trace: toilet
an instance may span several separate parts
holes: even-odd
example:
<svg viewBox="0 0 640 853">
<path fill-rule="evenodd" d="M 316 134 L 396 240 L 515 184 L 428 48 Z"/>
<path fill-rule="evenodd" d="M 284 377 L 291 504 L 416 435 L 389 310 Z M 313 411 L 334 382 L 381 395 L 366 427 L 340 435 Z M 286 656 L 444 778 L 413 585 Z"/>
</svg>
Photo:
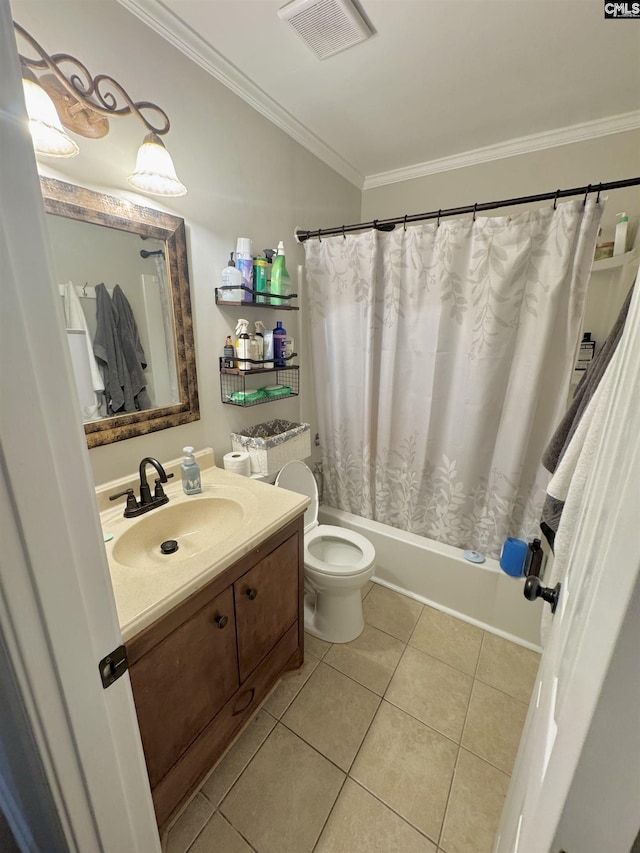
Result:
<svg viewBox="0 0 640 853">
<path fill-rule="evenodd" d="M 310 469 L 302 461 L 291 461 L 281 469 L 275 481 L 275 485 L 309 497 L 311 502 L 304 515 L 304 561 L 305 593 L 304 616 L 305 629 L 309 634 L 331 643 L 345 643 L 356 639 L 364 629 L 361 590 L 373 575 L 375 566 L 375 549 L 367 539 L 358 533 L 341 527 L 318 524 L 318 493 L 316 481 Z"/>
</svg>

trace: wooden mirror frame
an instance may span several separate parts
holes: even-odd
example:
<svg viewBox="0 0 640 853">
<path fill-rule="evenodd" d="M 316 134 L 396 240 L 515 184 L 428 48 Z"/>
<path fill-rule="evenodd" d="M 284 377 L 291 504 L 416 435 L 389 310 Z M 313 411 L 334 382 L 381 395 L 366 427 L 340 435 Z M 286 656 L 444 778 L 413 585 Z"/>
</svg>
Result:
<svg viewBox="0 0 640 853">
<path fill-rule="evenodd" d="M 175 216 L 58 180 L 41 177 L 40 182 L 46 213 L 91 223 L 158 239 L 165 243 L 174 321 L 177 383 L 181 403 L 110 417 L 84 424 L 88 448 L 103 445 L 194 421 L 199 419 L 199 406 L 184 220 Z"/>
</svg>

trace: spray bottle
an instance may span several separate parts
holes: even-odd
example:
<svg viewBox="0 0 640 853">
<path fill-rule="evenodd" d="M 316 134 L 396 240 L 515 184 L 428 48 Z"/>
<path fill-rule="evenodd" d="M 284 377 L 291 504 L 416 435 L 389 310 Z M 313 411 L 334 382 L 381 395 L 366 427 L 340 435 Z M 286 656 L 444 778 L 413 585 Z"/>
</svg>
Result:
<svg viewBox="0 0 640 853">
<path fill-rule="evenodd" d="M 291 280 L 285 265 L 284 242 L 280 241 L 278 245 L 277 255 L 274 260 L 272 270 L 270 291 L 272 295 L 270 301 L 272 305 L 289 305 L 288 300 L 276 297 L 288 297 L 291 293 Z"/>
<path fill-rule="evenodd" d="M 237 340 L 236 343 L 236 352 L 237 366 L 239 370 L 244 371 L 250 370 L 252 366 L 248 359 L 250 359 L 249 344 L 249 336 L 248 331 L 249 321 L 244 319 L 239 319 L 237 324 L 236 331 Z"/>
</svg>

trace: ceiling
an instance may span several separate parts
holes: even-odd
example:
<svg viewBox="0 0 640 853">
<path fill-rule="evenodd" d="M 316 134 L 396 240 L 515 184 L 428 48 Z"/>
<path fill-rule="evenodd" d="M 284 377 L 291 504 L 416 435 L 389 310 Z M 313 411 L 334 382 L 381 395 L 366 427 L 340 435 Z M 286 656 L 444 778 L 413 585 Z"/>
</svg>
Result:
<svg viewBox="0 0 640 853">
<path fill-rule="evenodd" d="M 604 20 L 602 0 L 360 0 L 360 6 L 376 33 L 371 39 L 321 62 L 276 12 L 285 0 L 119 0 L 124 5 L 355 184 L 366 187 L 480 160 L 640 126 L 640 21 Z"/>
</svg>

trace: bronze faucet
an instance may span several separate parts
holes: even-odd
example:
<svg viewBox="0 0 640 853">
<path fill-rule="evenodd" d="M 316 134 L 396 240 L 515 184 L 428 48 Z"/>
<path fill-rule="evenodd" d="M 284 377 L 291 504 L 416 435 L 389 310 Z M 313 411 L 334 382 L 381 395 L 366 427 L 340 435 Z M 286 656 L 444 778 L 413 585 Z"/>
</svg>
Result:
<svg viewBox="0 0 640 853">
<path fill-rule="evenodd" d="M 167 474 L 161 463 L 153 457 L 144 457 L 140 463 L 139 469 L 140 487 L 140 501 L 136 501 L 134 490 L 130 488 L 110 496 L 109 500 L 114 500 L 122 496 L 128 496 L 124 513 L 124 517 L 129 518 L 136 517 L 167 503 L 169 499 L 162 488 L 162 483 L 166 483 L 174 474 Z M 155 480 L 155 487 L 153 497 L 151 493 L 151 488 L 147 481 L 146 469 L 149 464 L 155 468 L 159 476 Z"/>
</svg>

